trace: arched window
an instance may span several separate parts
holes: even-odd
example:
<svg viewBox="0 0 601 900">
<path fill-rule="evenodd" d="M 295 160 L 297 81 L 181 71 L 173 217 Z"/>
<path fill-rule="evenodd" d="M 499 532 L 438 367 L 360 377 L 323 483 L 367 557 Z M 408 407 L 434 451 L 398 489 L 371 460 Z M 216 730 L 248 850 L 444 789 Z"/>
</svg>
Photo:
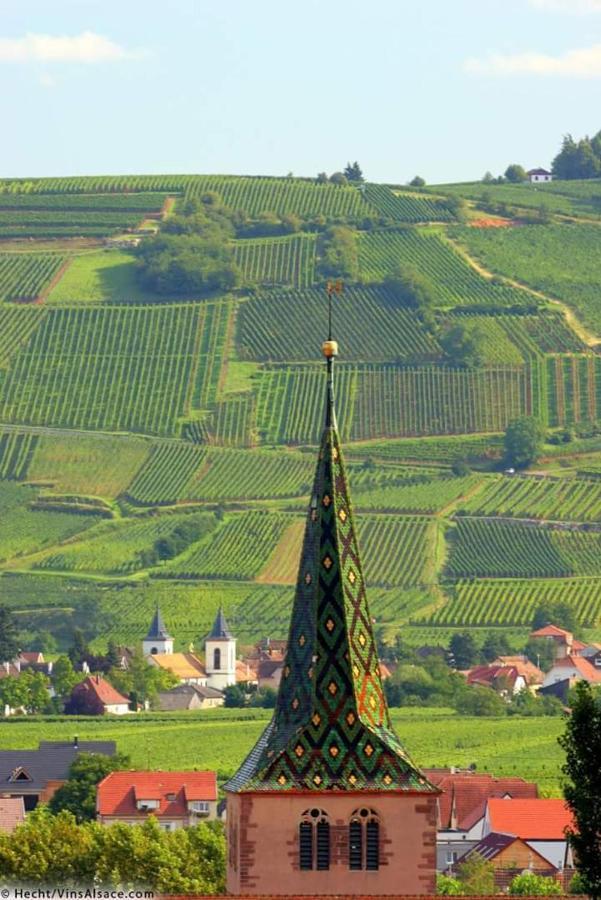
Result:
<svg viewBox="0 0 601 900">
<path fill-rule="evenodd" d="M 213 665 L 214 669 L 219 670 L 221 667 L 221 652 L 220 648 L 214 648 L 214 654 Z"/>
<path fill-rule="evenodd" d="M 301 870 L 328 870 L 330 866 L 330 828 L 327 813 L 317 808 L 312 808 L 304 811 L 299 826 L 299 866 Z"/>
<path fill-rule="evenodd" d="M 379 870 L 379 819 L 374 810 L 366 808 L 357 809 L 352 815 L 349 824 L 348 834 L 349 842 L 349 870 Z"/>
</svg>

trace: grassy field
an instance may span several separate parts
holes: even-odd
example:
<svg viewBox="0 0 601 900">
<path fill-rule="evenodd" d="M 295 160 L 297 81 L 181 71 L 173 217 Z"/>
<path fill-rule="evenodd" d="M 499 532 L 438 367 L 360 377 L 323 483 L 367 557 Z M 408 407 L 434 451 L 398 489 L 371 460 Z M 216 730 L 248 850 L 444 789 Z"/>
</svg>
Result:
<svg viewBox="0 0 601 900">
<path fill-rule="evenodd" d="M 0 722 L 0 749 L 36 747 L 39 740 L 64 740 L 76 731 L 80 740 L 116 740 L 119 750 L 130 755 L 133 767 L 173 769 L 215 769 L 221 782 L 233 774 L 267 723 L 270 714 L 262 711 L 218 710 L 199 713 L 128 716 L 122 719 L 69 717 L 51 720 L 24 719 Z M 536 781 L 547 796 L 559 796 L 562 755 L 556 739 L 563 730 L 562 719 L 476 718 L 458 717 L 449 709 L 392 709 L 392 718 L 397 731 L 416 763 L 423 767 L 476 764 L 478 771 L 489 771 L 496 775 L 517 776 Z"/>
<path fill-rule="evenodd" d="M 135 274 L 135 260 L 132 254 L 117 250 L 102 250 L 97 252 L 90 252 L 76 256 L 70 260 L 66 271 L 49 295 L 48 302 L 52 304 L 101 302 L 118 300 L 135 303 L 156 300 L 156 295 L 148 294 L 140 287 Z"/>
</svg>

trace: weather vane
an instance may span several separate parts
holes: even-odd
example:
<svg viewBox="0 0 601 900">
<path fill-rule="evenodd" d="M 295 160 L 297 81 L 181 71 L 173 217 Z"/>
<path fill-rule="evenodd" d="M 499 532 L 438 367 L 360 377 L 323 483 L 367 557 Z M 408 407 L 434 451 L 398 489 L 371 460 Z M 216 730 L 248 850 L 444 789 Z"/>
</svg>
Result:
<svg viewBox="0 0 601 900">
<path fill-rule="evenodd" d="M 343 283 L 340 279 L 335 281 L 328 281 L 326 285 L 326 289 L 328 297 L 328 341 L 332 343 L 332 298 L 333 294 L 342 294 L 343 288 Z"/>
</svg>

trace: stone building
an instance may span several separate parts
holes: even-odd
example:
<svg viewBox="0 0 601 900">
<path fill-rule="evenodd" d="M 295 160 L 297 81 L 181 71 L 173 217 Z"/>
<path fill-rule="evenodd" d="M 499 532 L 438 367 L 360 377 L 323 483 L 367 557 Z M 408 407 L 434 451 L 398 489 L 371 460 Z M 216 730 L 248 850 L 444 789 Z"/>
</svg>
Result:
<svg viewBox="0 0 601 900">
<path fill-rule="evenodd" d="M 228 891 L 235 894 L 366 895 L 433 894 L 435 887 L 437 798 L 439 791 L 413 763 L 393 729 L 385 699 L 334 410 L 333 362 L 338 346 L 330 338 L 323 347 L 327 363 L 325 420 L 304 538 L 285 660 L 273 719 L 234 777 L 226 784 L 228 833 Z"/>
</svg>

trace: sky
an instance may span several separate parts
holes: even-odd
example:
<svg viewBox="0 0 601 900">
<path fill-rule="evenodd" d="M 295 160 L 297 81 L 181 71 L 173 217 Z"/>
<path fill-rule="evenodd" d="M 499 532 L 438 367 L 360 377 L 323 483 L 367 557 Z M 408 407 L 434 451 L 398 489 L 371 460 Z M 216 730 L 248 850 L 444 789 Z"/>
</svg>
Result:
<svg viewBox="0 0 601 900">
<path fill-rule="evenodd" d="M 418 173 L 430 183 L 480 179 L 487 170 L 499 175 L 513 161 L 528 167 L 549 166 L 565 132 L 580 137 L 601 130 L 601 0 L 168 0 L 0 0 L 0 177 L 149 173 L 220 173 L 312 176 L 341 169 L 349 161 L 358 160 L 368 180 L 403 184 Z"/>
</svg>

